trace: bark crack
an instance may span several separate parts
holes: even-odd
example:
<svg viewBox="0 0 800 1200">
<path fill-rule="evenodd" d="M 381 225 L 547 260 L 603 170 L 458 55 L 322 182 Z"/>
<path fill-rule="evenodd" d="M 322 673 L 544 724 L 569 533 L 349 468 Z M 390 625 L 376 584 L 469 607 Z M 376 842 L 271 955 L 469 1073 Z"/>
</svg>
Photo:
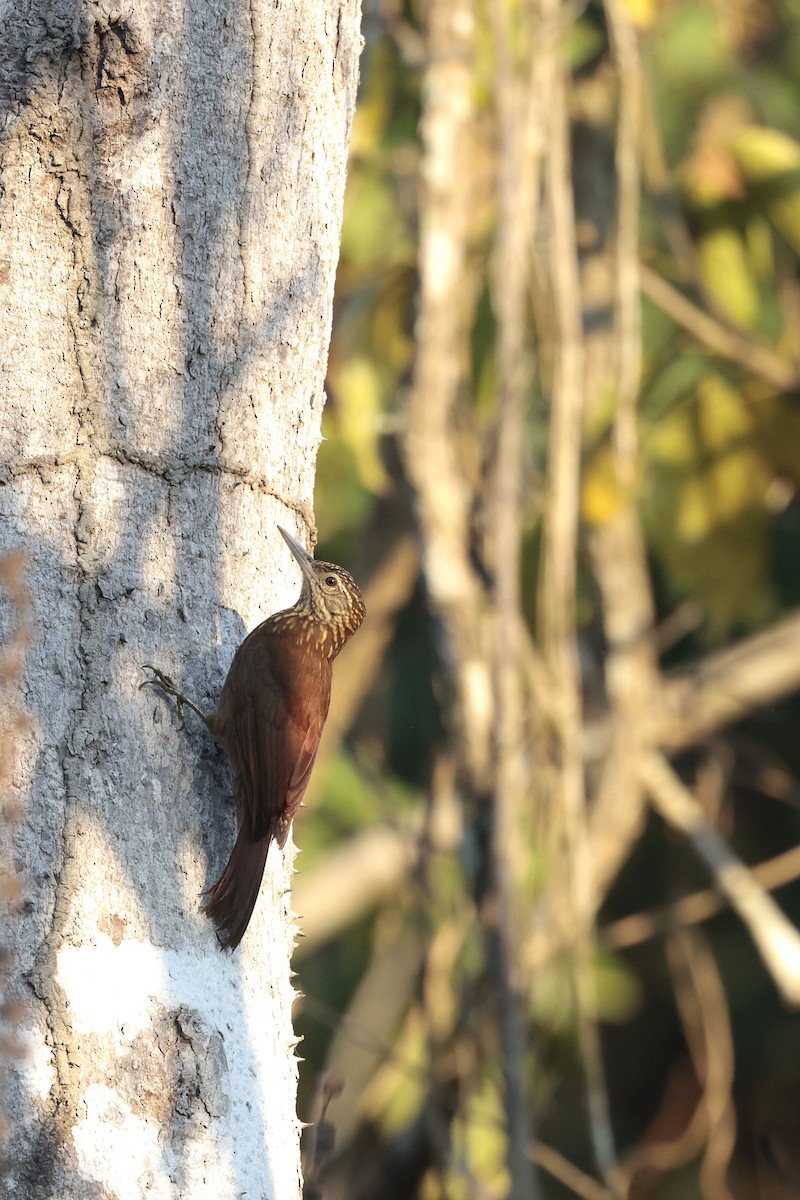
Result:
<svg viewBox="0 0 800 1200">
<path fill-rule="evenodd" d="M 155 456 L 117 446 L 102 446 L 97 439 L 93 439 L 95 450 L 94 461 L 109 460 L 138 468 L 172 486 L 190 481 L 194 474 L 203 473 L 218 477 L 227 477 L 263 496 L 276 501 L 300 518 L 312 537 L 316 532 L 316 528 L 308 503 L 291 501 L 284 493 L 269 486 L 263 476 L 239 467 L 222 463 L 213 459 L 184 457 L 177 460 L 163 460 Z M 37 475 L 46 483 L 51 472 L 60 468 L 86 466 L 89 454 L 79 444 L 71 454 L 39 455 L 20 461 L 3 463 L 0 467 L 0 484 L 31 475 Z"/>
</svg>

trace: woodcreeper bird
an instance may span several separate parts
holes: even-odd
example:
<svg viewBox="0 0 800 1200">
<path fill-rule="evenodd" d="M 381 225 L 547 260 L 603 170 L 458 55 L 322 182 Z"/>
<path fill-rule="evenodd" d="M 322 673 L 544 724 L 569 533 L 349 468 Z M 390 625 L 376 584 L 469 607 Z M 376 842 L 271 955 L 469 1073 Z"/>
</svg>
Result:
<svg viewBox="0 0 800 1200">
<path fill-rule="evenodd" d="M 145 665 L 154 675 L 140 686 L 153 686 L 174 697 L 181 725 L 184 705 L 193 709 L 222 744 L 230 762 L 239 829 L 237 839 L 224 872 L 208 892 L 204 909 L 215 922 L 221 947 L 234 949 L 241 941 L 255 907 L 271 841 L 283 846 L 309 781 L 329 707 L 333 660 L 362 622 L 366 611 L 360 590 L 348 572 L 336 565 L 315 560 L 292 535 L 278 527 L 301 569 L 303 577 L 301 595 L 291 608 L 275 613 L 253 630 L 238 648 L 224 684 L 216 713 L 206 716 L 160 669 Z"/>
</svg>

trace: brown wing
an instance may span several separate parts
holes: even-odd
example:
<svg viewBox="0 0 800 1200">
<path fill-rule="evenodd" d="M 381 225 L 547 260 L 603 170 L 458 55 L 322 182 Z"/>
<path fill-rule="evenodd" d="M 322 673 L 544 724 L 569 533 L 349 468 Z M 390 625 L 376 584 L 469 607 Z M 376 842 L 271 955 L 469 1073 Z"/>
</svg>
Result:
<svg viewBox="0 0 800 1200">
<path fill-rule="evenodd" d="M 316 756 L 330 697 L 330 664 L 304 650 L 298 642 L 276 635 L 268 620 L 248 637 L 237 652 L 227 678 L 217 713 L 208 721 L 212 732 L 221 739 L 231 762 L 240 829 L 227 866 L 211 890 L 204 910 L 214 919 L 222 947 L 236 948 L 243 936 L 255 906 L 272 837 L 283 846 L 291 822 L 307 786 Z"/>
<path fill-rule="evenodd" d="M 296 759 L 293 773 L 288 785 L 283 810 L 279 818 L 279 824 L 274 836 L 282 847 L 287 837 L 290 824 L 299 807 L 309 782 L 316 758 L 322 731 L 322 723 L 310 725 L 299 753 Z"/>
<path fill-rule="evenodd" d="M 230 759 L 241 829 L 253 842 L 267 836 L 285 838 L 285 831 L 300 803 L 314 763 L 330 697 L 330 664 L 311 654 L 296 640 L 274 634 L 269 620 L 252 632 L 237 652 L 223 690 L 214 730 L 221 738 Z"/>
</svg>

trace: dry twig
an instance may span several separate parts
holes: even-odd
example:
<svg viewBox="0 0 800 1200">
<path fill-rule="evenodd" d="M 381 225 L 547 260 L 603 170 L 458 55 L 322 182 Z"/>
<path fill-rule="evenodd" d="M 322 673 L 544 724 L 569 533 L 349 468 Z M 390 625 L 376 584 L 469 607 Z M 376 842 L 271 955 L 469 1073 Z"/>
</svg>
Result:
<svg viewBox="0 0 800 1200">
<path fill-rule="evenodd" d="M 683 927 L 700 923 L 718 914 L 726 908 L 730 901 L 715 889 L 706 889 L 687 896 L 671 904 L 616 920 L 601 929 L 603 940 L 619 949 L 628 948 L 660 935 L 668 934 Z M 765 889 L 771 891 L 800 879 L 800 846 L 796 846 L 785 852 L 749 868 L 754 880 Z"/>
<path fill-rule="evenodd" d="M 536 1194 L 535 1179 L 527 1152 L 532 1125 L 525 1071 L 526 1058 L 514 916 L 514 894 L 527 866 L 526 860 L 520 861 L 520 816 L 531 783 L 521 736 L 523 725 L 521 675 L 519 670 L 521 611 L 519 578 L 522 529 L 522 488 L 525 408 L 531 384 L 532 368 L 526 318 L 531 264 L 532 229 L 536 226 L 543 141 L 540 111 L 542 53 L 532 52 L 526 78 L 521 78 L 512 59 L 509 9 L 504 0 L 494 0 L 490 7 L 496 55 L 496 89 L 499 112 L 499 214 L 494 293 L 497 324 L 498 408 L 497 447 L 492 480 L 493 537 L 492 562 L 495 577 L 493 678 L 495 701 L 495 771 L 492 819 L 492 892 L 490 934 L 499 993 L 512 1199 L 526 1200 Z"/>
<path fill-rule="evenodd" d="M 644 1141 L 628 1155 L 623 1165 L 627 1194 L 635 1177 L 644 1170 L 662 1174 L 688 1163 L 702 1152 L 703 1164 L 701 1168 L 702 1194 L 725 1200 L 732 1200 L 725 1179 L 735 1137 L 735 1117 L 731 1095 L 734 1073 L 733 1041 L 725 992 L 715 962 L 703 938 L 683 932 L 671 939 L 668 949 L 674 990 L 696 1078 L 703 1089 L 690 1119 L 678 1137 Z"/>
<path fill-rule="evenodd" d="M 642 71 L 635 30 L 620 0 L 604 0 L 608 28 L 617 71 L 618 88 L 616 149 L 617 191 L 615 334 L 615 357 L 617 402 L 614 429 L 617 468 L 621 483 L 629 489 L 634 483 L 638 450 L 638 418 L 637 411 L 641 374 L 641 336 L 639 240 L 640 181 L 639 168 L 640 117 L 642 106 Z"/>
<path fill-rule="evenodd" d="M 412 383 L 407 397 L 403 443 L 406 471 L 414 489 L 422 540 L 423 566 L 428 593 L 444 631 L 442 649 L 455 691 L 454 715 L 460 754 L 475 790 L 485 791 L 490 772 L 493 710 L 487 655 L 485 588 L 470 559 L 472 496 L 454 427 L 460 388 L 464 380 L 471 300 L 465 293 L 467 242 L 472 214 L 470 155 L 473 132 L 473 67 L 475 16 L 471 0 L 442 0 L 429 9 L 428 60 L 423 89 L 421 184 L 419 251 L 419 313 L 415 329 L 416 353 Z"/>
<path fill-rule="evenodd" d="M 532 1159 L 555 1179 L 563 1184 L 583 1200 L 614 1200 L 614 1193 L 583 1172 L 554 1148 L 538 1142 L 530 1151 Z"/>
<path fill-rule="evenodd" d="M 755 944 L 783 999 L 794 1007 L 800 1006 L 800 935 L 751 873 L 739 860 L 718 832 L 707 823 L 700 806 L 660 753 L 652 752 L 645 758 L 643 776 L 654 807 L 668 824 L 684 834 L 711 871 L 717 885 L 747 927 Z"/>
<path fill-rule="evenodd" d="M 641 265 L 640 275 L 643 294 L 668 316 L 711 352 L 738 364 L 750 373 L 762 379 L 780 392 L 795 391 L 800 387 L 800 370 L 797 364 L 788 361 L 768 346 L 727 325 L 701 308 L 648 266 Z"/>
<path fill-rule="evenodd" d="M 764 631 L 744 639 L 735 645 L 709 655 L 693 668 L 665 679 L 662 697 L 655 710 L 658 740 L 665 745 L 676 749 L 701 741 L 725 725 L 735 722 L 793 692 L 800 684 L 800 612 L 794 612 Z"/>
<path fill-rule="evenodd" d="M 572 929 L 562 931 L 574 954 L 574 980 L 581 1052 L 586 1073 L 591 1134 L 598 1165 L 609 1182 L 615 1172 L 616 1158 L 598 1032 L 594 1019 L 593 928 L 595 907 L 593 869 L 586 823 L 583 762 L 580 666 L 577 657 L 576 604 L 578 515 L 583 414 L 585 401 L 583 373 L 584 350 L 571 173 L 565 70 L 558 49 L 560 6 L 556 0 L 540 0 L 541 39 L 548 41 L 549 156 L 547 162 L 546 190 L 551 231 L 549 269 L 553 308 L 554 334 L 547 497 L 544 527 L 544 566 L 542 592 L 542 637 L 545 657 L 555 690 L 554 720 L 558 738 L 557 797 L 563 827 L 569 884 L 569 911 Z"/>
</svg>

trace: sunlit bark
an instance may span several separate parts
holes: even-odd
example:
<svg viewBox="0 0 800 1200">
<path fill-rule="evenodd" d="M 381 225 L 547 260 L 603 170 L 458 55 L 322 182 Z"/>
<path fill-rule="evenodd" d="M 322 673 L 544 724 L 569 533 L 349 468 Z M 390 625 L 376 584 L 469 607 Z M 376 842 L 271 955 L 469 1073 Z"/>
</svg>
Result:
<svg viewBox="0 0 800 1200">
<path fill-rule="evenodd" d="M 210 709 L 242 633 L 296 594 L 296 573 L 275 529 L 277 521 L 313 540 L 312 494 L 339 239 L 347 146 L 357 83 L 359 4 L 146 0 L 114 5 L 34 2 L 6 9 L 0 55 L 4 124 L 2 151 L 2 546 L 27 548 L 35 630 L 21 691 L 33 723 L 13 784 L 26 815 L 15 850 L 27 900 L 15 919 L 16 994 L 27 1002 L 29 1052 L 13 1079 L 6 1107 L 12 1114 L 4 1194 L 43 1197 L 299 1197 L 301 1185 L 289 960 L 295 935 L 290 892 L 293 852 L 273 846 L 255 918 L 239 952 L 223 956 L 198 901 L 227 858 L 234 832 L 226 772 L 197 724 L 181 734 L 163 697 L 137 690 L 143 663 L 156 662 Z"/>
</svg>

